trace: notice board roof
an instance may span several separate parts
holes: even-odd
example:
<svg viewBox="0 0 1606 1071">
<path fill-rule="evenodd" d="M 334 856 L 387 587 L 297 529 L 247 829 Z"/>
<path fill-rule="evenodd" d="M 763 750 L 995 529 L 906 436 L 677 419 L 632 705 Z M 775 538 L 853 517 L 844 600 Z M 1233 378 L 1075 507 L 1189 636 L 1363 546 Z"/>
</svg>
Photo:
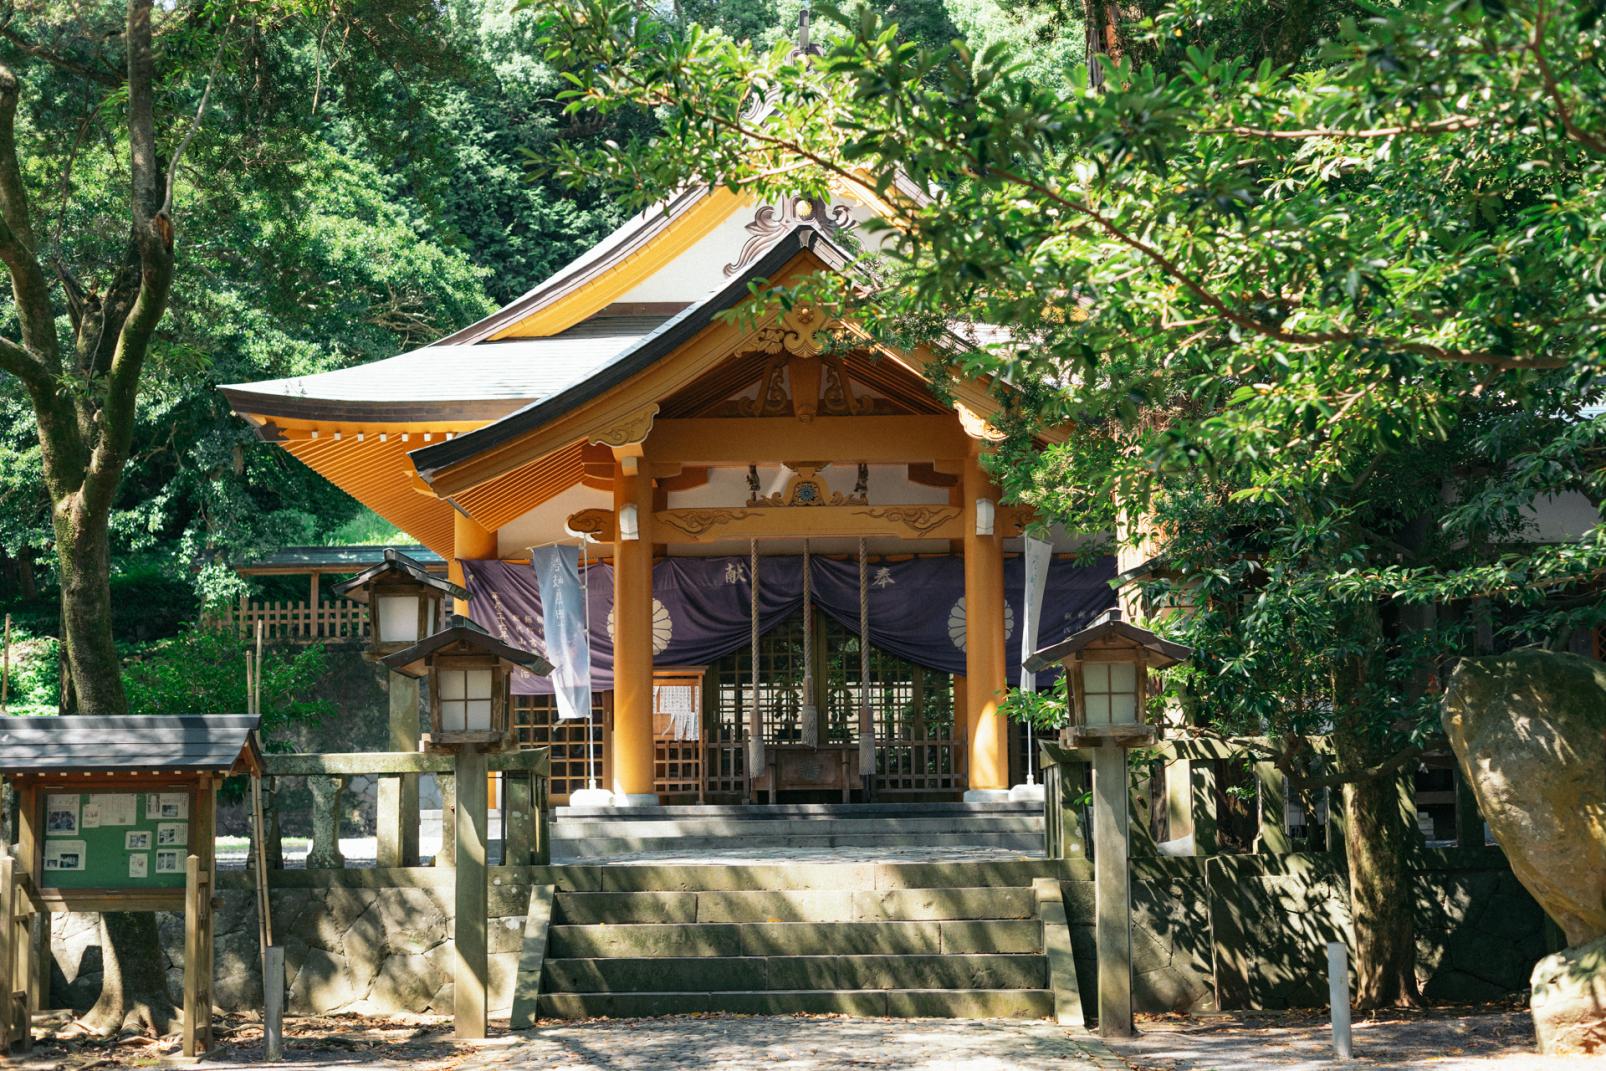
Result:
<svg viewBox="0 0 1606 1071">
<path fill-rule="evenodd" d="M 254 715 L 181 715 L 0 717 L 0 772 L 7 774 L 68 774 L 90 772 L 221 773 L 260 771 L 261 753 L 257 734 L 260 718 Z"/>
</svg>

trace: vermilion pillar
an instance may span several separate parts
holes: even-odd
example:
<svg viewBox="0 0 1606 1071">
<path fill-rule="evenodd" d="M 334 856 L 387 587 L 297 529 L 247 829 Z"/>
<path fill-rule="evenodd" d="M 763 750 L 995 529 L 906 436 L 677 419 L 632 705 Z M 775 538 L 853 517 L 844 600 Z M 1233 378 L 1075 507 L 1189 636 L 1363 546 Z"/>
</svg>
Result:
<svg viewBox="0 0 1606 1071">
<path fill-rule="evenodd" d="M 609 785 L 618 806 L 656 804 L 653 788 L 653 658 L 652 529 L 653 507 L 652 481 L 644 459 L 627 457 L 616 461 L 614 479 L 615 526 L 614 565 L 614 700 Z M 634 506 L 636 517 L 635 539 L 625 539 L 625 518 L 628 506 Z"/>
<path fill-rule="evenodd" d="M 463 560 L 497 559 L 499 555 L 497 533 L 482 526 L 466 515 L 453 510 L 453 551 L 448 564 L 448 579 L 460 586 L 464 585 L 464 571 L 461 564 Z M 469 613 L 467 599 L 453 599 L 453 612 L 466 617 Z"/>
<path fill-rule="evenodd" d="M 965 465 L 962 481 L 966 640 L 965 726 L 967 735 L 969 777 L 967 799 L 984 799 L 1008 792 L 1007 728 L 1001 706 L 1007 685 L 1004 642 L 1005 605 L 1001 537 L 996 533 L 981 536 L 977 532 L 977 500 L 986 498 L 997 504 L 998 492 L 973 453 Z"/>
</svg>

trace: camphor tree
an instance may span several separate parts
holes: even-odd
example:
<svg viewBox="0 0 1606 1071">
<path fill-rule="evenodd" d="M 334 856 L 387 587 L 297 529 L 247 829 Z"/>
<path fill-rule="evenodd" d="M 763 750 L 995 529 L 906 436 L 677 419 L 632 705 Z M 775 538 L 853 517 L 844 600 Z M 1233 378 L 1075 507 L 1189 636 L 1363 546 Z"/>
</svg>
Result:
<svg viewBox="0 0 1606 1071">
<path fill-rule="evenodd" d="M 1606 548 L 1598 527 L 1561 542 L 1534 541 L 1528 509 L 1540 498 L 1575 493 L 1600 502 L 1600 435 L 1585 414 L 1606 359 L 1606 54 L 1601 2 L 1454 0 L 1319 6 L 1308 25 L 1332 31 L 1310 49 L 1250 46 L 1259 7 L 1184 0 L 1124 23 L 1120 58 L 1100 58 L 1102 89 L 1056 90 L 1006 48 L 920 47 L 870 11 L 823 14 L 837 24 L 810 60 L 655 20 L 631 2 L 585 0 L 544 8 L 550 59 L 566 70 L 576 113 L 656 113 L 661 133 L 600 152 L 569 152 L 558 166 L 572 178 L 606 182 L 638 203 L 693 182 L 749 189 L 761 197 L 855 187 L 887 203 L 892 240 L 873 286 L 816 279 L 769 297 L 826 303 L 871 330 L 905 341 L 951 320 L 1007 325 L 1011 339 L 953 359 L 953 370 L 1009 379 L 996 472 L 1009 492 L 1079 532 L 1115 532 L 1118 513 L 1139 518 L 1164 548 L 1167 585 L 1196 609 L 1167 623 L 1201 652 L 1196 668 L 1173 679 L 1195 729 L 1267 734 L 1296 791 L 1341 791 L 1361 1006 L 1418 1001 L 1410 881 L 1414 818 L 1401 803 L 1401 781 L 1434 728 L 1432 697 L 1448 661 L 1481 645 L 1553 638 L 1597 619 Z M 1331 732 L 1333 768 L 1317 770 L 1302 737 Z M 1048 424 L 1071 429 L 1063 446 L 1034 450 L 1030 433 Z M 930 194 L 920 202 L 897 193 L 903 176 Z"/>
<path fill-rule="evenodd" d="M 175 288 L 182 279 L 226 311 L 240 302 L 218 272 L 187 274 L 185 238 L 202 247 L 201 261 L 264 259 L 260 272 L 273 274 L 273 251 L 234 245 L 216 210 L 232 194 L 296 210 L 297 176 L 307 170 L 308 94 L 329 94 L 352 68 L 370 83 L 433 51 L 422 43 L 436 10 L 427 0 L 375 0 L 323 11 L 295 0 L 263 3 L 113 0 L 72 4 L 22 0 L 0 13 L 0 255 L 11 280 L 11 299 L 0 318 L 0 381 L 30 404 L 38 451 L 7 451 L 4 486 L 10 491 L 42 484 L 49 502 L 54 570 L 61 594 L 61 638 L 72 713 L 119 714 L 129 710 L 111 625 L 109 526 L 152 382 L 174 397 L 205 356 L 163 332 L 186 297 L 191 315 L 205 318 L 207 301 Z M 104 983 L 88 1025 L 108 1033 L 128 1022 L 164 1031 L 173 1017 L 153 914 L 107 914 L 103 936 Z M 463 286 L 463 265 L 436 263 L 453 270 L 469 316 L 485 307 L 471 269 Z M 293 100 L 285 93 L 287 71 L 317 66 L 317 81 L 297 77 Z M 319 32 L 345 48 L 318 48 Z M 334 59 L 350 61 L 337 75 Z"/>
</svg>

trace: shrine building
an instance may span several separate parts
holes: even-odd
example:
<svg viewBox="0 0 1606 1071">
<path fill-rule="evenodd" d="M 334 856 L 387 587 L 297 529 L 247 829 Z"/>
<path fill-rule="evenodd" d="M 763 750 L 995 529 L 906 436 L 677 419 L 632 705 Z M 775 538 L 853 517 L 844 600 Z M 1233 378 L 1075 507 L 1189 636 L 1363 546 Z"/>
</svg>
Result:
<svg viewBox="0 0 1606 1071">
<path fill-rule="evenodd" d="M 1003 505 L 983 461 L 997 442 L 995 383 L 960 378 L 933 392 L 929 371 L 1002 334 L 985 326 L 955 325 L 947 340 L 906 351 L 887 347 L 807 306 L 781 311 L 753 296 L 755 282 L 787 284 L 821 271 L 863 281 L 864 223 L 879 207 L 857 191 L 762 205 L 745 194 L 705 189 L 683 193 L 640 215 L 515 302 L 433 344 L 383 360 L 318 374 L 223 387 L 232 408 L 258 432 L 446 560 L 450 577 L 469 592 L 455 609 L 519 648 L 547 651 L 531 548 L 582 544 L 594 716 L 561 720 L 547 679 L 516 680 L 515 713 L 521 744 L 551 747 L 553 795 L 560 803 L 593 776 L 618 805 L 690 801 L 998 798 L 1027 775 L 1028 742 L 999 706 L 1020 673 L 1023 648 L 1060 641 L 1113 603 L 1114 560 L 1076 560 L 1075 542 L 1052 529 L 1027 559 L 1024 509 Z"/>
</svg>

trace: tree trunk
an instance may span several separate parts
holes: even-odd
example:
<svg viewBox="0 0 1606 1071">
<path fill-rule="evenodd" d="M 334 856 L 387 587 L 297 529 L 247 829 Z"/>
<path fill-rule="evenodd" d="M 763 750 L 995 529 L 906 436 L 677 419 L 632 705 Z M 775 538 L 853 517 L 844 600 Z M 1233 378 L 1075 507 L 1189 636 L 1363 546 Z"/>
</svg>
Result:
<svg viewBox="0 0 1606 1071">
<path fill-rule="evenodd" d="M 1399 778 L 1390 776 L 1355 781 L 1344 785 L 1345 843 L 1350 889 L 1350 910 L 1356 950 L 1356 1007 L 1363 1009 L 1420 1005 L 1422 1001 L 1416 978 L 1416 949 L 1414 927 L 1415 896 L 1410 866 L 1414 835 L 1404 810 Z"/>
<path fill-rule="evenodd" d="M 84 1027 L 97 1034 L 110 1035 L 127 1027 L 159 1037 L 169 1033 L 174 1027 L 178 1013 L 168 990 L 164 956 L 161 951 L 156 915 L 150 912 L 108 912 L 101 915 L 101 943 L 104 969 L 101 992 L 96 1004 L 82 1020 Z"/>
<path fill-rule="evenodd" d="M 60 583 L 63 656 L 71 679 L 73 695 L 68 707 L 70 713 L 97 714 L 128 714 L 119 661 L 112 630 L 110 589 L 109 510 L 91 510 L 85 507 L 83 494 L 73 494 L 56 506 L 53 516 Z"/>
</svg>

